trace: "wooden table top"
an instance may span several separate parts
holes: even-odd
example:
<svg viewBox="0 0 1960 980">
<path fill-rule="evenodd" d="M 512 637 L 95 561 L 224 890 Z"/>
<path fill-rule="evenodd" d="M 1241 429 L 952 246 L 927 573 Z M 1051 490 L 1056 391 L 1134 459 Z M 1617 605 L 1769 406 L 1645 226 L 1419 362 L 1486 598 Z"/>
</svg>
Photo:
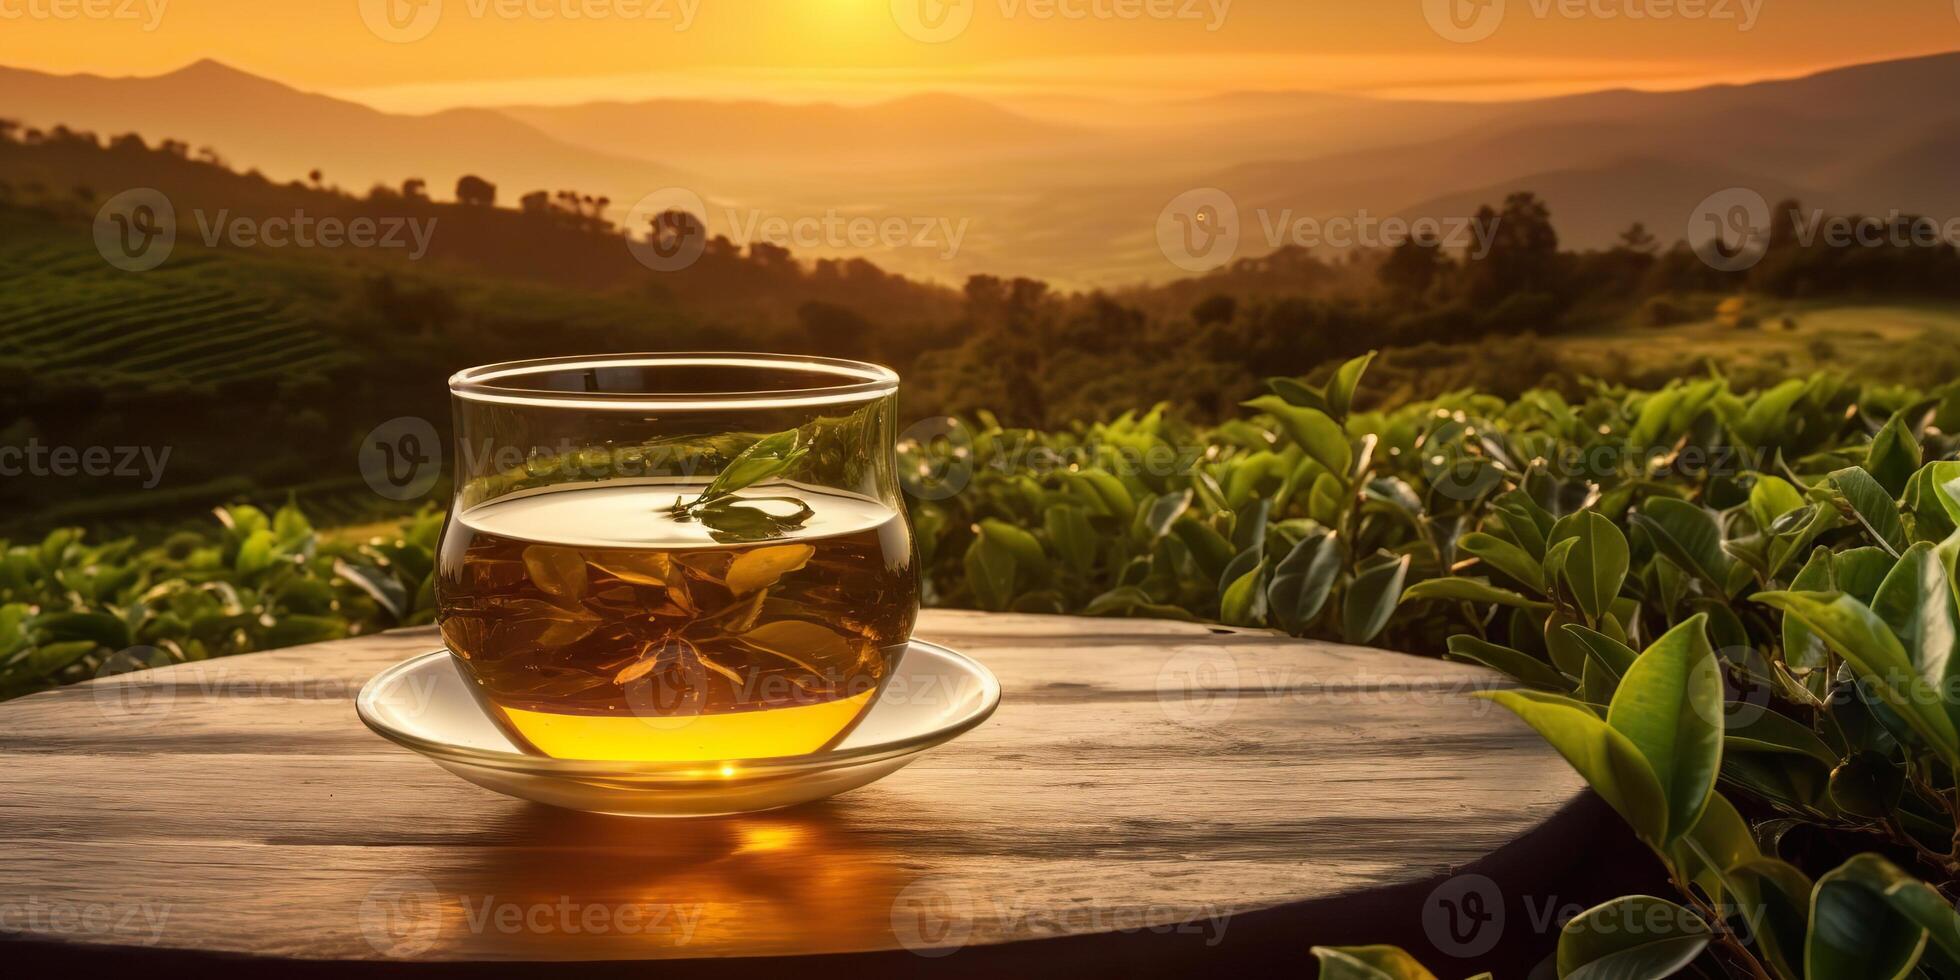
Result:
<svg viewBox="0 0 1960 980">
<path fill-rule="evenodd" d="M 196 950 L 318 960 L 615 960 L 787 955 L 901 949 L 934 956 L 970 946 L 1061 936 L 1229 928 L 1231 916 L 1336 894 L 1413 883 L 1481 858 L 1541 823 L 1581 789 L 1566 763 L 1516 720 L 1463 693 L 1500 682 L 1483 669 L 1373 650 L 1168 622 L 926 611 L 916 634 L 974 655 L 1000 676 L 1005 700 L 989 723 L 878 783 L 823 803 L 747 817 L 673 821 L 594 816 L 509 799 L 469 784 L 364 729 L 351 704 L 361 684 L 383 667 L 440 645 L 433 630 L 415 630 L 163 669 L 148 701 L 125 700 L 99 681 L 0 703 L 0 932 L 55 944 Z"/>
</svg>

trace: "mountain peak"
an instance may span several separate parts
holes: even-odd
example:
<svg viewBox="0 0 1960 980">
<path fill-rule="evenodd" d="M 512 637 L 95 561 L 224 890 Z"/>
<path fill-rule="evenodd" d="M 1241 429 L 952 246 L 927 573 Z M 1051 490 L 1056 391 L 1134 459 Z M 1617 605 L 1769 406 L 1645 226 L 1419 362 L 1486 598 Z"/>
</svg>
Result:
<svg viewBox="0 0 1960 980">
<path fill-rule="evenodd" d="M 220 85 L 229 87 L 250 86 L 272 89 L 290 90 L 289 86 L 251 73 L 206 56 L 175 70 L 156 76 L 153 80 L 190 82 L 206 86 Z"/>
</svg>

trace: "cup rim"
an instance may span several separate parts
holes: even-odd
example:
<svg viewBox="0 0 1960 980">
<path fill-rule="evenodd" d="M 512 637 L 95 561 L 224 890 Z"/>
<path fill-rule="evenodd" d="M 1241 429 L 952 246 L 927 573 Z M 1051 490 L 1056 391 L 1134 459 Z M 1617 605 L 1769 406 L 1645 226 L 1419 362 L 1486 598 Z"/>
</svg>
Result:
<svg viewBox="0 0 1960 980">
<path fill-rule="evenodd" d="M 453 396 L 473 401 L 542 407 L 667 411 L 819 406 L 869 401 L 895 392 L 900 378 L 894 370 L 875 363 L 811 355 L 735 352 L 672 352 L 575 355 L 500 362 L 463 369 L 447 379 Z M 760 385 L 742 390 L 680 393 L 580 392 L 551 391 L 512 386 L 506 380 L 534 374 L 586 367 L 619 367 L 624 366 L 700 366 L 750 368 L 762 373 L 800 371 L 836 377 L 839 383 L 812 387 L 771 387 Z"/>
</svg>

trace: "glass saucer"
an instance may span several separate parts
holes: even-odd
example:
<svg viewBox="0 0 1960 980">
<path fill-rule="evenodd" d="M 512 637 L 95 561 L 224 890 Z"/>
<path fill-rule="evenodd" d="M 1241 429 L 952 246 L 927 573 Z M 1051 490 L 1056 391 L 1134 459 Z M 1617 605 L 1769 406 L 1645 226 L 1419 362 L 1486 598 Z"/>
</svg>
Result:
<svg viewBox="0 0 1960 980">
<path fill-rule="evenodd" d="M 875 781 L 985 721 L 1000 703 L 998 679 L 981 664 L 943 646 L 912 639 L 879 696 L 856 728 L 836 748 L 806 755 L 693 762 L 627 762 L 557 759 L 520 750 L 487 713 L 471 689 L 472 681 L 446 648 L 412 658 L 376 674 L 362 689 L 355 703 L 361 721 L 381 736 L 420 753 L 461 778 L 497 792 L 558 807 L 620 815 L 658 817 L 710 816 L 769 810 L 825 798 Z"/>
</svg>

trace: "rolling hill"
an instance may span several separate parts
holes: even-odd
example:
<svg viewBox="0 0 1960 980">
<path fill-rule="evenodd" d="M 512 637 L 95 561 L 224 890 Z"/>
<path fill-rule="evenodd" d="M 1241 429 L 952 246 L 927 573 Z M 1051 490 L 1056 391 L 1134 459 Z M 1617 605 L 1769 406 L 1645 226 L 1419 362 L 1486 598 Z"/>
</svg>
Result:
<svg viewBox="0 0 1960 980">
<path fill-rule="evenodd" d="M 477 174 L 499 185 L 511 199 L 531 189 L 603 190 L 621 200 L 694 179 L 673 166 L 566 145 L 504 114 L 478 109 L 453 110 L 422 116 L 388 114 L 351 102 L 305 92 L 205 59 L 168 74 L 145 78 L 109 78 L 91 75 L 60 76 L 0 67 L 0 88 L 8 117 L 43 130 L 58 124 L 106 136 L 134 131 L 154 141 L 168 137 L 219 150 L 235 167 L 258 169 L 277 181 L 303 179 L 317 167 L 328 182 L 358 194 L 377 183 L 396 188 L 407 177 L 423 178 L 439 193 L 446 193 L 463 174 Z"/>
<path fill-rule="evenodd" d="M 462 173 L 477 173 L 501 185 L 507 202 L 527 190 L 571 188 L 611 198 L 615 217 L 650 190 L 679 183 L 704 197 L 710 229 L 739 238 L 753 218 L 942 220 L 968 226 L 956 251 L 826 240 L 796 242 L 799 255 L 865 258 L 912 277 L 954 284 L 975 273 L 1031 276 L 1075 288 L 1163 280 L 1181 274 L 1156 248 L 1154 229 L 1163 205 L 1186 189 L 1215 186 L 1232 195 L 1245 226 L 1241 256 L 1270 251 L 1261 228 L 1278 220 L 1371 214 L 1458 217 L 1512 189 L 1534 189 L 1550 203 L 1570 246 L 1600 248 L 1635 220 L 1669 240 L 1685 235 L 1694 207 L 1711 193 L 1738 186 L 1840 212 L 1884 213 L 1894 208 L 1944 218 L 1960 215 L 1960 187 L 1950 179 L 1950 162 L 1960 148 L 1960 109 L 1941 96 L 1960 88 L 1960 53 L 1828 70 L 1800 78 L 1668 92 L 1613 91 L 1509 103 L 1448 104 L 1305 92 L 1247 92 L 1156 104 L 1018 95 L 994 100 L 928 93 L 866 106 L 688 100 L 462 109 L 422 116 L 392 114 L 295 89 L 206 61 L 154 78 L 105 78 L 0 70 L 5 113 L 43 129 L 57 122 L 106 134 L 129 130 L 216 146 L 234 163 L 286 181 L 321 167 L 328 183 L 350 188 L 423 176 L 440 197 Z"/>
</svg>

